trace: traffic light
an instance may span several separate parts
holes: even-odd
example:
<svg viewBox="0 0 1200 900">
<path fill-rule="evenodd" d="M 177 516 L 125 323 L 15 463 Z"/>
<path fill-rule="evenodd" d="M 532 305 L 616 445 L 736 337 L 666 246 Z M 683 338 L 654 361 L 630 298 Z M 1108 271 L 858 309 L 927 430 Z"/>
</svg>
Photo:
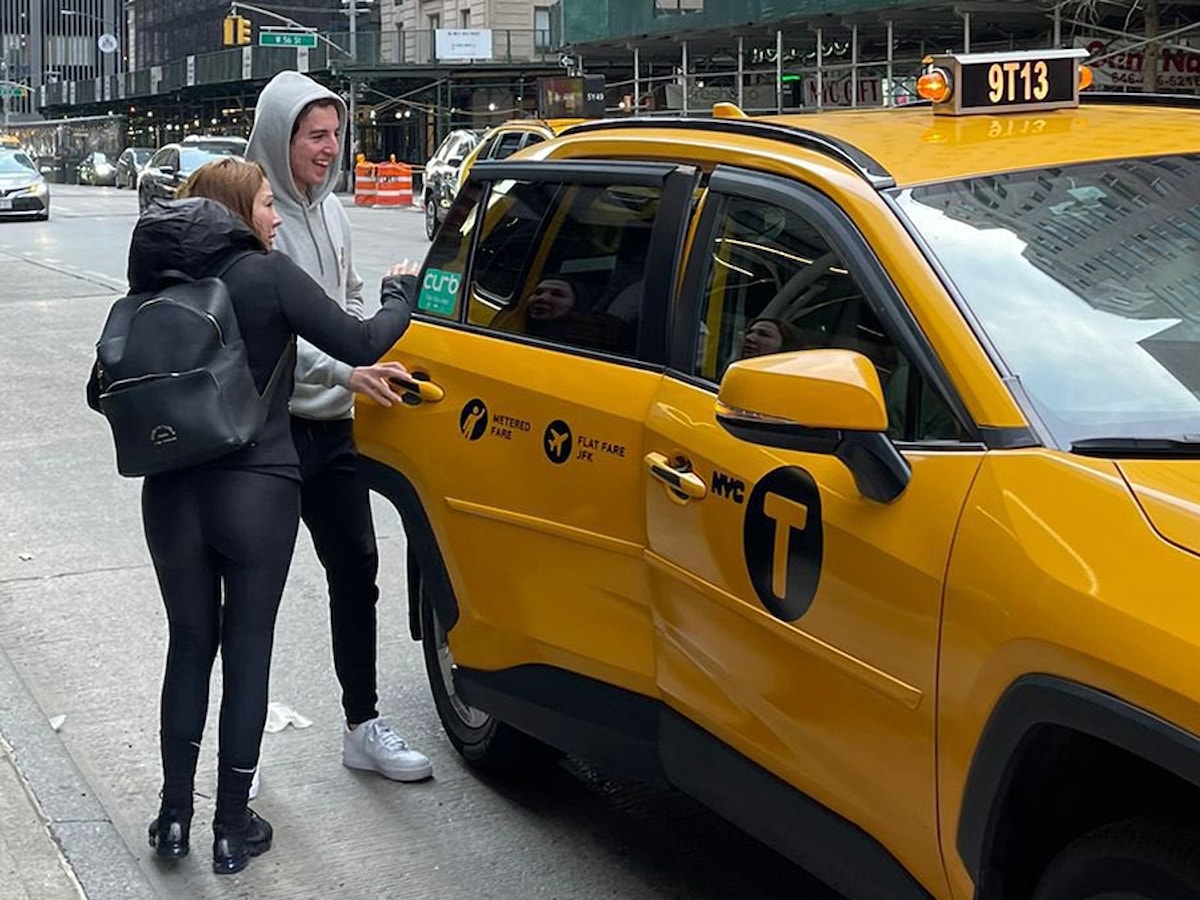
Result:
<svg viewBox="0 0 1200 900">
<path fill-rule="evenodd" d="M 238 15 L 230 15 L 223 18 L 223 45 L 228 46 L 245 45 L 251 43 L 251 23 L 248 18 Z"/>
</svg>

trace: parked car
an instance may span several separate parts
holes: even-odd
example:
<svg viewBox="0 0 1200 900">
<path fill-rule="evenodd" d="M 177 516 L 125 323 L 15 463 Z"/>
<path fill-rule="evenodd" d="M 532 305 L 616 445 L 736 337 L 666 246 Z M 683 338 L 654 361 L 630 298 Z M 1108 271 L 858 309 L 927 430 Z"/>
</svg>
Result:
<svg viewBox="0 0 1200 900">
<path fill-rule="evenodd" d="M 198 145 L 210 148 L 226 147 L 239 156 L 244 156 L 248 146 L 248 140 L 239 136 L 194 134 L 184 137 L 181 143 L 185 145 Z"/>
<path fill-rule="evenodd" d="M 30 217 L 46 221 L 50 216 L 50 193 L 48 184 L 31 159 L 23 150 L 0 148 L 0 217 Z"/>
<path fill-rule="evenodd" d="M 138 178 L 138 192 L 139 208 L 143 213 L 154 200 L 169 200 L 174 198 L 179 187 L 193 171 L 205 163 L 222 157 L 239 156 L 244 153 L 245 141 L 240 148 L 232 141 L 222 139 L 214 141 L 189 141 L 167 144 L 155 151 Z"/>
<path fill-rule="evenodd" d="M 449 208 L 458 188 L 458 171 L 465 158 L 481 141 L 481 132 L 459 128 L 450 132 L 443 140 L 433 155 L 425 165 L 422 189 L 422 204 L 425 216 L 425 229 L 427 237 L 432 240 L 445 213 Z"/>
<path fill-rule="evenodd" d="M 143 147 L 127 147 L 117 159 L 115 185 L 118 189 L 125 188 L 136 188 L 140 174 L 154 152 L 153 148 Z"/>
<path fill-rule="evenodd" d="M 114 186 L 116 182 L 116 166 L 103 151 L 94 151 L 87 154 L 77 167 L 78 179 L 79 183 L 95 186 Z"/>
<path fill-rule="evenodd" d="M 918 87 L 930 105 L 757 117 L 721 103 L 710 118 L 619 119 L 583 123 L 517 159 L 475 165 L 426 255 L 411 329 L 384 358 L 402 362 L 417 380 L 404 405 L 356 404 L 355 436 L 366 478 L 399 509 L 406 537 L 410 631 L 423 643 L 429 685 L 447 737 L 468 765 L 515 775 L 569 752 L 598 766 L 675 784 L 855 900 L 1171 900 L 1200 897 L 1200 625 L 1195 606 L 1200 570 L 1200 113 L 1191 96 L 1081 95 L 1083 49 L 934 56 Z"/>
</svg>

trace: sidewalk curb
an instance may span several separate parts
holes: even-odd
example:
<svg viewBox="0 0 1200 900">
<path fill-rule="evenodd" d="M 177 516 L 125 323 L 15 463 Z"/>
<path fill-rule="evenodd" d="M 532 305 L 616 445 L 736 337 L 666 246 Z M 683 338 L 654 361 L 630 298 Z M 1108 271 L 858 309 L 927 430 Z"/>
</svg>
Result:
<svg viewBox="0 0 1200 900">
<path fill-rule="evenodd" d="M 62 739 L 55 733 L 5 652 L 0 648 L 0 735 L 26 787 L 46 819 L 47 828 L 88 900 L 108 900 L 118 898 L 136 900 L 155 900 L 157 894 L 67 751 Z"/>
</svg>

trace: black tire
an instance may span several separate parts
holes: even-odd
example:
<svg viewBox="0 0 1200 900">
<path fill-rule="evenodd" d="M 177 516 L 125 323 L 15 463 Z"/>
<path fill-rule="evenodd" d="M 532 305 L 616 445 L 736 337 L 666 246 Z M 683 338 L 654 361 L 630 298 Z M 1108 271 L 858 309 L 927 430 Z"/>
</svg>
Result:
<svg viewBox="0 0 1200 900">
<path fill-rule="evenodd" d="M 561 756 L 557 750 L 479 710 L 470 707 L 454 694 L 453 681 L 449 674 L 453 666 L 444 631 L 439 624 L 427 591 L 431 590 L 430 579 L 420 578 L 420 610 L 423 651 L 428 680 L 438 716 L 450 742 L 469 765 L 488 774 L 510 776 L 527 774 L 543 769 Z"/>
<path fill-rule="evenodd" d="M 428 239 L 432 241 L 436 234 L 438 226 L 437 201 L 434 196 L 428 195 L 425 200 L 424 205 L 425 233 Z"/>
<path fill-rule="evenodd" d="M 1050 864 L 1038 885 L 1033 900 L 1197 900 L 1200 896 L 1200 834 L 1162 823 L 1147 821 L 1129 821 L 1103 827 L 1084 836 L 1066 847 Z"/>
</svg>

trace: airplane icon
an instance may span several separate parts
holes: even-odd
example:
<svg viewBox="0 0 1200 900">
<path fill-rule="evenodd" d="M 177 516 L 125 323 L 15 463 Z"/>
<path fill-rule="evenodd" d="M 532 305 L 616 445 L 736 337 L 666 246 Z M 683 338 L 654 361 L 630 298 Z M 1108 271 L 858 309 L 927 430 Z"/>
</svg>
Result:
<svg viewBox="0 0 1200 900">
<path fill-rule="evenodd" d="M 570 431 L 566 431 L 560 434 L 552 428 L 548 428 L 546 439 L 548 446 L 548 453 L 553 457 L 559 456 L 563 451 L 563 444 L 570 436 Z"/>
</svg>

